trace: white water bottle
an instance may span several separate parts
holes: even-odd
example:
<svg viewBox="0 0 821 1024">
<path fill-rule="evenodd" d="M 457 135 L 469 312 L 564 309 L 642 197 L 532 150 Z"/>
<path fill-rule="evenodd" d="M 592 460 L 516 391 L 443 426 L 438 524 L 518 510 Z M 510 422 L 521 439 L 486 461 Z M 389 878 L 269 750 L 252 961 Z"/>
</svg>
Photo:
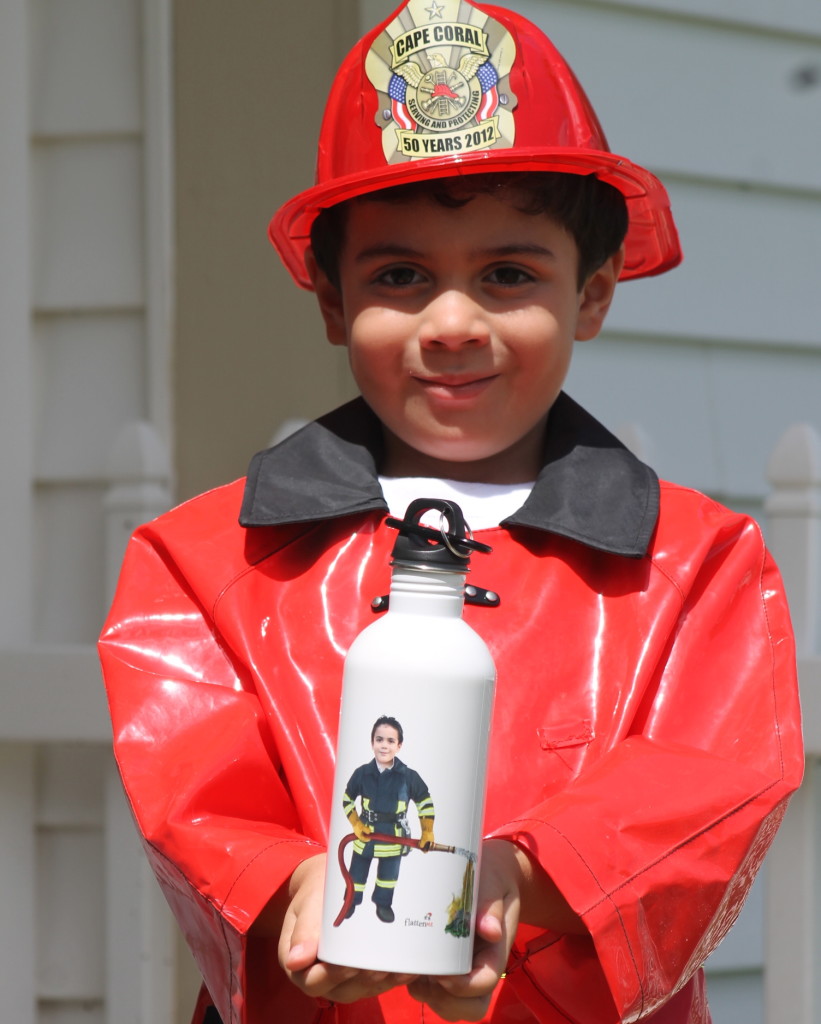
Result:
<svg viewBox="0 0 821 1024">
<path fill-rule="evenodd" d="M 319 958 L 326 962 L 373 970 L 420 974 L 460 974 L 471 970 L 489 729 L 496 669 L 483 639 L 461 618 L 470 552 L 491 550 L 469 537 L 460 506 L 440 499 L 418 499 L 409 506 L 404 520 L 387 520 L 400 531 L 393 550 L 389 610 L 354 639 L 345 661 Z M 440 529 L 420 524 L 430 509 L 441 513 Z"/>
</svg>

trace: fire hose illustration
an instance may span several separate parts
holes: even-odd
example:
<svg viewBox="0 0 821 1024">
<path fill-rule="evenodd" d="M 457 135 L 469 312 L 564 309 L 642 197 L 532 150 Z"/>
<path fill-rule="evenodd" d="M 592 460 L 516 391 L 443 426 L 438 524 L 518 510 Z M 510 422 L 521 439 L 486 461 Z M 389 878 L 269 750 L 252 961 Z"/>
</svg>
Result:
<svg viewBox="0 0 821 1024">
<path fill-rule="evenodd" d="M 460 938 L 468 937 L 471 933 L 471 911 L 473 900 L 476 854 L 468 849 L 436 843 L 428 845 L 427 852 L 450 853 L 463 856 L 467 861 L 462 881 L 461 892 L 455 893 L 447 909 L 448 920 L 445 928 L 445 932 Z M 345 884 L 345 894 L 342 908 L 333 923 L 334 927 L 338 927 L 347 916 L 353 904 L 355 896 L 354 882 L 345 860 L 346 847 L 358 837 L 351 832 L 340 841 L 338 849 L 338 862 Z M 400 845 L 415 849 L 420 849 L 421 841 L 410 837 L 372 833 L 369 837 L 369 841 Z"/>
</svg>

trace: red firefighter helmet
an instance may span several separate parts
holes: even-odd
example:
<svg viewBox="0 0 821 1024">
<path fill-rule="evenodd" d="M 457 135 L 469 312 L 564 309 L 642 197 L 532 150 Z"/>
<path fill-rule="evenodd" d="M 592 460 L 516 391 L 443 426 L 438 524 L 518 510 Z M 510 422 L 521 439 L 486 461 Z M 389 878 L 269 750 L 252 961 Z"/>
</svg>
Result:
<svg viewBox="0 0 821 1024">
<path fill-rule="evenodd" d="M 555 171 L 596 176 L 623 192 L 630 215 L 622 280 L 661 273 L 680 262 L 681 254 L 666 189 L 652 173 L 609 150 L 603 130 L 577 78 L 548 38 L 533 24 L 513 11 L 460 0 L 409 0 L 359 42 L 342 64 L 331 90 L 320 132 L 315 185 L 284 204 L 271 221 L 269 235 L 291 274 L 300 286 L 311 288 L 304 260 L 312 223 L 321 210 L 369 192 L 416 181 L 485 172 Z"/>
</svg>

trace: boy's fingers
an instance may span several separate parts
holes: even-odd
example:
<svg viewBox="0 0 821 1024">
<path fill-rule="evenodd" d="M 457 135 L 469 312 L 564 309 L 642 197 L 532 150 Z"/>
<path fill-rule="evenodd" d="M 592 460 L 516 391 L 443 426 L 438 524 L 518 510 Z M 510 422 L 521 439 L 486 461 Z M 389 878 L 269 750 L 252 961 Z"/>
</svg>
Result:
<svg viewBox="0 0 821 1024">
<path fill-rule="evenodd" d="M 303 971 L 317 961 L 318 947 L 319 921 L 310 911 L 296 914 L 289 910 L 285 919 L 279 945 L 279 956 L 282 967 L 289 972 Z"/>
<path fill-rule="evenodd" d="M 291 981 L 307 995 L 318 998 L 328 998 L 337 1001 L 345 1001 L 336 995 L 337 991 L 343 991 L 345 986 L 358 974 L 355 968 L 344 968 L 319 962 L 315 962 L 306 969 L 295 972 L 291 975 Z"/>
<path fill-rule="evenodd" d="M 317 995 L 339 1003 L 352 1003 L 364 998 L 371 998 L 381 995 L 397 986 L 407 984 L 414 976 L 365 971 L 353 968 L 344 968 L 317 963 L 296 980 L 300 987 L 309 995 Z"/>
<path fill-rule="evenodd" d="M 310 949 L 310 947 L 303 943 L 299 943 L 289 948 L 284 958 L 283 965 L 286 971 L 294 973 L 306 970 L 309 967 L 316 961 L 316 951 Z"/>
<path fill-rule="evenodd" d="M 493 993 L 506 966 L 510 945 L 518 923 L 519 905 L 518 891 L 511 885 L 507 866 L 510 859 L 510 850 L 498 844 L 489 844 L 488 869 L 479 896 L 479 907 L 476 919 L 476 942 L 472 970 L 466 975 L 424 978 L 408 987 L 414 998 L 426 1004 L 443 1019 L 449 1021 L 480 1021 L 486 1013 Z"/>
<path fill-rule="evenodd" d="M 431 984 L 453 996 L 461 999 L 466 998 L 483 998 L 491 994 L 499 980 L 503 969 L 499 966 L 501 959 L 495 950 L 487 950 L 475 957 L 473 969 L 467 975 L 439 976 L 427 979 Z"/>
<path fill-rule="evenodd" d="M 287 938 L 288 949 L 293 950 L 297 947 L 305 947 L 315 959 L 318 949 L 318 941 L 321 924 L 321 903 L 314 906 L 310 903 L 306 906 L 301 906 L 299 913 L 293 915 L 291 928 L 287 928 L 287 922 L 283 929 L 283 939 Z"/>
<path fill-rule="evenodd" d="M 481 1021 L 487 1012 L 491 995 L 458 997 L 448 992 L 441 985 L 441 979 L 419 978 L 419 979 L 408 986 L 408 992 L 414 999 L 427 1005 L 444 1021 Z"/>
<path fill-rule="evenodd" d="M 503 938 L 504 932 L 503 907 L 502 901 L 496 901 L 491 906 L 477 914 L 476 931 L 478 937 L 490 943 L 497 943 Z"/>
</svg>

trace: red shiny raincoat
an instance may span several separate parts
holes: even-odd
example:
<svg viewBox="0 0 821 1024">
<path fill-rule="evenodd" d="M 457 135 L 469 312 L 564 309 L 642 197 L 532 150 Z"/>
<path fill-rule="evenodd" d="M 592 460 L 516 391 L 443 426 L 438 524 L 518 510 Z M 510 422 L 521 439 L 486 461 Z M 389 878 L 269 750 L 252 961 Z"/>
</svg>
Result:
<svg viewBox="0 0 821 1024">
<path fill-rule="evenodd" d="M 486 640 L 497 662 L 498 682 L 491 738 L 486 832 L 519 842 L 542 864 L 589 929 L 589 936 L 566 937 L 522 926 L 488 1021 L 599 1024 L 650 1017 L 657 1024 L 704 1024 L 709 1020 L 700 965 L 733 923 L 803 768 L 792 634 L 780 579 L 755 523 L 688 489 L 662 483 L 565 395 L 551 412 L 544 466 L 530 500 L 499 528 L 479 532 L 493 554 L 475 558 L 472 582 L 502 594 L 499 608 L 465 606 L 466 619 Z M 401 990 L 350 1006 L 321 1005 L 297 992 L 277 966 L 275 943 L 247 935 L 257 915 L 299 862 L 323 850 L 329 814 L 343 657 L 354 637 L 373 619 L 372 598 L 387 593 L 393 541 L 375 471 L 379 456 L 378 426 L 359 400 L 254 460 L 238 524 L 241 482 L 207 494 L 138 529 L 127 553 L 121 583 L 101 641 L 119 767 L 148 856 L 194 954 L 224 1024 L 430 1022 L 439 1019 Z"/>
</svg>

